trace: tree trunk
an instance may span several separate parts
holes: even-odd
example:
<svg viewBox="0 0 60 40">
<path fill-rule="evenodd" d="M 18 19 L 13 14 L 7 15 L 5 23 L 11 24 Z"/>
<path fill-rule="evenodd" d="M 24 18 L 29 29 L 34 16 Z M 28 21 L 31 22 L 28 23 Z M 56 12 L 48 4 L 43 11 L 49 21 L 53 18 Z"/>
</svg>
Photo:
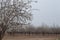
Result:
<svg viewBox="0 0 60 40">
<path fill-rule="evenodd" d="M 5 24 L 4 26 L 3 24 L 4 23 L 0 24 L 0 28 L 1 26 L 2 30 L 0 30 L 0 40 L 2 40 L 2 39 L 4 36 L 5 32 L 7 28 Z"/>
<path fill-rule="evenodd" d="M 2 40 L 2 35 L 1 37 L 2 33 L 0 31 L 0 40 Z"/>
</svg>

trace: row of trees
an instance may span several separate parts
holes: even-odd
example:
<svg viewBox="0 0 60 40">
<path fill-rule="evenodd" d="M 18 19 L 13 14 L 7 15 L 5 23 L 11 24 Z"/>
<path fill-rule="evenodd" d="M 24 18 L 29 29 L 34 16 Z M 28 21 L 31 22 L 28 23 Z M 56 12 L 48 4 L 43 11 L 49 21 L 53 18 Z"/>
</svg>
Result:
<svg viewBox="0 0 60 40">
<path fill-rule="evenodd" d="M 44 26 L 36 27 L 35 27 L 31 25 L 27 26 L 29 27 L 25 26 L 23 27 L 19 29 L 20 28 L 15 28 L 7 32 L 11 34 L 17 33 L 24 34 L 44 34 L 42 35 L 47 34 L 60 34 L 60 27 L 55 26 L 57 27 L 50 27 L 46 26 L 42 27 Z"/>
</svg>

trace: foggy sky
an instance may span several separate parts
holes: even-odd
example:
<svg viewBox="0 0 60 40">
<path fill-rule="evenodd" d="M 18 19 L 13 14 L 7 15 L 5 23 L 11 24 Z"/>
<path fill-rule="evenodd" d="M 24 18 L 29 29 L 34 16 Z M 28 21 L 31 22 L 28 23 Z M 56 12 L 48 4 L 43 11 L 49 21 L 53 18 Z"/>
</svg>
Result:
<svg viewBox="0 0 60 40">
<path fill-rule="evenodd" d="M 34 10 L 32 11 L 33 17 L 32 24 L 36 26 L 38 26 L 44 23 L 48 25 L 54 25 L 52 24 L 60 25 L 60 0 L 37 0 L 38 2 L 39 3 L 34 3 L 33 1 L 32 5 L 32 9 L 40 9 L 38 10 Z M 1 3 L 1 0 L 0 1 Z"/>
<path fill-rule="evenodd" d="M 42 24 L 43 23 L 47 24 L 48 25 L 54 25 L 52 24 L 60 25 L 60 0 L 36 0 L 39 2 L 37 3 L 32 3 L 32 5 L 33 7 L 31 8 L 38 9 L 40 10 L 38 11 L 35 10 L 32 12 L 33 16 L 32 24 L 36 26 L 38 26 Z"/>
</svg>

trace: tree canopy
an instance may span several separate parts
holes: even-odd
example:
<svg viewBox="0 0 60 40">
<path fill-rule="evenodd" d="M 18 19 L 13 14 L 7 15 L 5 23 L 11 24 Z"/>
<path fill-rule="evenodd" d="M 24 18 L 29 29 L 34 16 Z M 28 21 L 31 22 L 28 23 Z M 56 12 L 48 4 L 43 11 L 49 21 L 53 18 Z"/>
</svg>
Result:
<svg viewBox="0 0 60 40">
<path fill-rule="evenodd" d="M 2 0 L 2 2 L 0 2 L 0 6 L 1 4 L 0 9 L 0 23 L 3 23 L 4 25 L 13 26 L 11 25 L 13 22 L 18 23 L 24 23 L 24 24 L 28 22 L 28 20 L 31 20 L 31 17 L 32 15 L 30 11 L 32 11 L 30 9 L 31 5 L 30 5 L 26 2 L 19 0 L 21 1 L 17 0 L 12 0 L 14 1 L 10 0 L 5 0 L 7 1 Z"/>
</svg>

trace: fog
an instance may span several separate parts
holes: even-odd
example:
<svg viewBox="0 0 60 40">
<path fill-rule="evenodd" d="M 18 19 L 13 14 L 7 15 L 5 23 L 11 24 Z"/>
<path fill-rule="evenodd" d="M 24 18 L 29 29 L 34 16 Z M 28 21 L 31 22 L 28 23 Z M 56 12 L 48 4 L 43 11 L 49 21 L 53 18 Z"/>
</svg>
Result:
<svg viewBox="0 0 60 40">
<path fill-rule="evenodd" d="M 32 24 L 36 26 L 38 26 L 44 23 L 44 24 L 51 25 L 55 24 L 56 25 L 60 25 L 60 0 L 37 0 L 39 2 L 37 3 L 32 3 L 32 9 L 40 9 L 38 10 L 34 10 L 32 11 L 33 17 Z M 35 1 L 35 0 L 34 0 L 34 1 Z"/>
</svg>

